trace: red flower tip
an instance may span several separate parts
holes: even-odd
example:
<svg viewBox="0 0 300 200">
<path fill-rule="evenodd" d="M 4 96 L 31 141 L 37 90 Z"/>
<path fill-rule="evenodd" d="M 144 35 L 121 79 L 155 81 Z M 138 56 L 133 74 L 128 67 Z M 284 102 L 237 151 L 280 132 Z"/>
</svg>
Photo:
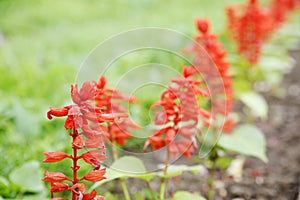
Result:
<svg viewBox="0 0 300 200">
<path fill-rule="evenodd" d="M 50 182 L 52 183 L 57 182 L 61 182 L 65 180 L 70 180 L 67 176 L 60 172 L 48 172 L 46 169 L 45 173 L 45 177 L 42 180 L 45 182 Z"/>
<path fill-rule="evenodd" d="M 107 82 L 107 79 L 103 76 L 101 76 L 97 84 L 97 88 L 99 89 L 103 89 L 105 86 Z"/>
<path fill-rule="evenodd" d="M 64 200 L 64 198 L 60 197 L 54 197 L 56 198 L 51 198 L 51 200 Z"/>
<path fill-rule="evenodd" d="M 56 108 L 50 107 L 50 109 L 47 113 L 48 120 L 49 118 L 50 120 L 54 117 L 52 116 L 58 117 L 67 116 L 68 114 L 68 112 L 70 108 L 70 106 L 66 106 L 62 108 Z"/>
<path fill-rule="evenodd" d="M 197 20 L 196 18 L 196 23 L 198 30 L 205 34 L 206 33 L 208 32 L 209 27 L 209 23 L 208 21 L 204 19 L 198 18 Z"/>
<path fill-rule="evenodd" d="M 55 182 L 51 183 L 51 192 L 62 192 L 69 189 L 69 185 L 67 184 Z"/>
<path fill-rule="evenodd" d="M 105 176 L 104 178 L 104 175 L 106 171 L 106 169 L 100 169 L 102 170 L 97 170 L 91 171 L 82 178 L 85 180 L 86 180 L 94 182 L 100 181 L 106 178 Z"/>
<path fill-rule="evenodd" d="M 66 153 L 62 152 L 44 152 L 44 155 L 47 157 L 42 161 L 45 162 L 57 162 L 62 160 L 68 157 L 68 155 Z"/>
<path fill-rule="evenodd" d="M 197 73 L 197 71 L 194 67 L 190 66 L 183 66 L 183 74 L 185 78 L 186 78 L 193 75 Z"/>
</svg>

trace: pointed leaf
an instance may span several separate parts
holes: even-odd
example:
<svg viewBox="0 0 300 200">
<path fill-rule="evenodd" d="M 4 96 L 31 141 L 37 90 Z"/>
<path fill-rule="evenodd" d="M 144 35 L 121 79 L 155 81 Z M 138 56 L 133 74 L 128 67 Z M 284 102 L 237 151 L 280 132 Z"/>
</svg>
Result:
<svg viewBox="0 0 300 200">
<path fill-rule="evenodd" d="M 247 93 L 242 93 L 240 96 L 240 100 L 247 106 L 251 109 L 252 113 L 257 117 L 261 117 L 262 119 L 266 119 L 268 114 L 268 106 L 266 101 L 264 97 L 257 93 L 253 92 L 245 92 Z"/>
<path fill-rule="evenodd" d="M 186 200 L 190 199 L 195 200 L 205 200 L 205 198 L 199 195 L 190 193 L 185 191 L 178 191 L 174 194 L 174 198 L 172 199 L 177 200 L 181 200 L 186 199 Z"/>
<path fill-rule="evenodd" d="M 39 162 L 35 161 L 29 161 L 20 167 L 14 170 L 9 176 L 10 180 L 14 183 L 18 185 L 25 191 L 35 192 L 39 192 L 43 190 L 44 189 L 44 185 L 42 181 L 42 175 L 39 168 L 40 167 Z"/>
<path fill-rule="evenodd" d="M 234 151 L 243 154 L 257 157 L 258 158 L 265 162 L 269 161 L 268 160 L 266 154 L 266 143 L 264 134 L 255 126 L 249 124 L 245 124 L 237 127 L 233 131 L 231 134 L 223 134 L 220 138 L 218 144 L 226 149 Z"/>
</svg>

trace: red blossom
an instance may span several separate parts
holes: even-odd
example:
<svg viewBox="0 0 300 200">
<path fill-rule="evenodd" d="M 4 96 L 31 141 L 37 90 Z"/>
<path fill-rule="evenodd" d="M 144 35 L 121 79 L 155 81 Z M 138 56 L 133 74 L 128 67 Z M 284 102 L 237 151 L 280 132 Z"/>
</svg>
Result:
<svg viewBox="0 0 300 200">
<path fill-rule="evenodd" d="M 79 135 L 77 136 L 76 137 L 73 141 L 72 144 L 72 148 L 79 149 L 83 149 L 81 148 L 85 147 L 85 141 L 82 136 Z"/>
<path fill-rule="evenodd" d="M 102 170 L 97 170 L 91 171 L 82 178 L 85 180 L 86 180 L 94 182 L 100 181 L 104 179 L 106 179 L 106 177 L 104 175 L 106 171 L 106 169 L 100 169 Z"/>
<path fill-rule="evenodd" d="M 258 0 L 250 0 L 246 5 L 240 5 L 230 6 L 227 10 L 227 14 L 229 23 L 228 27 L 232 34 L 233 38 L 237 41 L 238 46 L 238 50 L 252 65 L 258 62 L 261 52 L 262 45 L 265 40 L 268 39 L 274 30 L 274 20 L 270 13 L 268 9 L 261 6 Z"/>
<path fill-rule="evenodd" d="M 86 163 L 93 165 L 97 168 L 94 169 L 100 169 L 100 160 L 104 160 L 106 159 L 105 150 L 106 149 L 101 149 L 103 150 L 91 150 L 81 155 L 80 158 L 83 158 Z"/>
<path fill-rule="evenodd" d="M 82 194 L 86 191 L 86 187 L 85 184 L 79 183 L 77 183 L 73 185 L 70 189 L 73 193 L 78 194 Z"/>
<path fill-rule="evenodd" d="M 156 150 L 166 146 L 169 153 L 173 156 L 177 156 L 180 154 L 187 156 L 191 155 L 195 149 L 196 145 L 195 140 L 196 128 L 197 122 L 198 124 L 199 107 L 195 97 L 196 95 L 195 90 L 198 84 L 198 81 L 190 80 L 181 77 L 177 77 L 172 79 L 171 83 L 167 90 L 161 95 L 161 100 L 151 106 L 151 108 L 162 107 L 163 109 L 156 112 L 154 122 L 157 125 L 165 125 L 165 127 L 155 131 L 153 136 L 148 138 L 143 149 L 146 150 L 148 146 L 152 146 L 153 150 Z M 190 123 L 194 122 L 188 126 L 184 126 L 181 124 Z M 183 148 L 183 143 L 186 148 Z"/>
<path fill-rule="evenodd" d="M 45 162 L 57 162 L 62 160 L 68 157 L 69 157 L 66 153 L 62 152 L 44 152 L 44 155 L 47 157 L 42 161 Z"/>
<path fill-rule="evenodd" d="M 94 200 L 94 199 L 96 196 L 97 195 L 96 190 L 93 190 L 92 192 L 85 194 L 83 194 L 83 196 L 82 200 Z"/>
<path fill-rule="evenodd" d="M 62 108 L 56 108 L 50 107 L 50 109 L 47 113 L 47 115 L 48 119 L 52 119 L 53 118 L 52 116 L 58 117 L 67 116 L 68 112 L 71 107 L 70 106 L 66 106 Z"/>
<path fill-rule="evenodd" d="M 57 182 L 61 182 L 65 180 L 70 180 L 67 176 L 60 172 L 48 172 L 46 169 L 45 173 L 45 177 L 43 179 L 44 182 L 50 182 L 52 183 Z"/>
<path fill-rule="evenodd" d="M 49 191 L 54 192 L 62 192 L 69 189 L 69 185 L 67 184 L 56 182 L 51 182 L 51 190 Z"/>
<path fill-rule="evenodd" d="M 64 200 L 64 198 L 60 197 L 54 197 L 56 198 L 51 198 L 51 200 Z"/>
<path fill-rule="evenodd" d="M 102 135 L 98 134 L 97 135 L 93 135 L 95 136 L 87 140 L 85 140 L 85 147 L 88 148 L 100 148 L 104 146 L 103 137 Z"/>
<path fill-rule="evenodd" d="M 221 114 L 227 116 L 232 109 L 234 100 L 234 95 L 232 83 L 232 78 L 229 72 L 230 65 L 226 59 L 227 52 L 223 46 L 218 40 L 218 36 L 209 32 L 210 25 L 209 22 L 205 19 L 198 18 L 196 21 L 196 26 L 198 29 L 199 33 L 194 37 L 195 43 L 191 46 L 185 50 L 185 52 L 194 55 L 193 64 L 194 66 L 183 66 L 183 73 L 186 78 L 191 78 L 196 79 L 201 73 L 210 84 L 211 94 L 204 88 L 200 87 L 195 83 L 193 87 L 196 94 L 201 97 L 211 97 L 212 102 L 213 113 L 209 110 L 202 108 L 200 108 L 199 112 L 203 119 L 203 125 L 209 127 L 211 119 L 215 118 L 215 114 Z M 207 56 L 204 52 L 207 52 Z M 193 67 L 197 66 L 197 68 Z"/>
</svg>

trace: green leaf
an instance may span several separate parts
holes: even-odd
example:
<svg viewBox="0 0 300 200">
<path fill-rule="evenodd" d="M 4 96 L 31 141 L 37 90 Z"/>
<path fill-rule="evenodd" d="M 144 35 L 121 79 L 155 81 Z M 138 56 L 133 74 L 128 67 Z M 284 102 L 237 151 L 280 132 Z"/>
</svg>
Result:
<svg viewBox="0 0 300 200">
<path fill-rule="evenodd" d="M 40 167 L 39 162 L 35 161 L 29 161 L 13 171 L 9 176 L 10 181 L 21 187 L 23 191 L 34 192 L 39 192 L 43 190 L 44 189 L 44 185 L 42 181 L 42 175 L 40 171 Z"/>
<path fill-rule="evenodd" d="M 178 191 L 174 194 L 174 198 L 172 199 L 177 200 L 184 200 L 182 199 L 191 200 L 205 200 L 205 198 L 199 195 L 190 193 L 185 191 Z"/>
<path fill-rule="evenodd" d="M 264 97 L 257 93 L 253 92 L 245 92 L 247 93 L 242 93 L 240 96 L 240 100 L 247 106 L 249 107 L 254 115 L 263 119 L 265 119 L 267 118 L 268 110 L 268 106 L 266 101 Z"/>
<path fill-rule="evenodd" d="M 258 158 L 265 162 L 269 161 L 268 160 L 266 154 L 266 143 L 264 135 L 257 127 L 249 124 L 245 124 L 239 126 L 235 128 L 231 134 L 223 134 L 220 138 L 218 144 L 226 149 L 234 151 L 243 154 L 257 157 Z"/>
<path fill-rule="evenodd" d="M 139 159 L 133 156 L 124 156 L 117 160 L 108 168 L 107 168 L 105 176 L 106 176 L 106 179 L 100 182 L 95 183 L 92 187 L 91 189 L 93 189 L 105 183 L 118 178 L 125 178 L 132 177 L 141 179 L 147 181 L 151 180 L 156 175 L 153 173 L 148 173 L 142 161 Z"/>
</svg>

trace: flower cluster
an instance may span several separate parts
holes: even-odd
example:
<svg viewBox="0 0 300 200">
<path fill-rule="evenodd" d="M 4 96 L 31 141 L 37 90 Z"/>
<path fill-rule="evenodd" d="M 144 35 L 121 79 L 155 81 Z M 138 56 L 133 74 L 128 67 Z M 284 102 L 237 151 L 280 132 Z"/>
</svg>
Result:
<svg viewBox="0 0 300 200">
<path fill-rule="evenodd" d="M 274 29 L 277 29 L 282 23 L 286 21 L 287 18 L 289 13 L 297 8 L 297 6 L 300 6 L 300 1 L 298 0 L 273 0 L 271 4 L 270 11 L 270 16 L 273 21 L 274 21 L 273 26 Z"/>
<path fill-rule="evenodd" d="M 109 88 L 105 88 L 107 81 L 105 77 L 101 77 L 96 85 L 98 91 L 95 98 L 96 105 L 102 113 L 127 113 L 128 109 L 121 103 L 136 103 L 140 101 L 133 96 L 128 96 L 114 89 Z M 121 120 L 117 120 L 110 122 L 105 126 L 102 125 L 101 127 L 105 135 L 111 142 L 116 143 L 122 146 L 124 145 L 126 140 L 132 137 L 131 132 L 130 134 L 130 129 L 137 129 L 140 127 L 128 118 L 124 118 Z"/>
<path fill-rule="evenodd" d="M 146 150 L 148 146 L 152 146 L 153 150 L 156 150 L 166 146 L 169 154 L 175 157 L 182 154 L 188 157 L 191 156 L 194 151 L 197 147 L 196 139 L 195 135 L 201 132 L 197 127 L 199 114 L 201 109 L 198 104 L 196 96 L 207 95 L 207 91 L 199 87 L 202 82 L 200 81 L 182 77 L 173 78 L 169 87 L 162 93 L 160 101 L 152 105 L 152 109 L 161 107 L 162 109 L 155 112 L 155 118 L 154 120 L 155 124 L 163 128 L 155 131 L 152 137 L 149 137 L 145 144 L 144 150 Z"/>
<path fill-rule="evenodd" d="M 186 67 L 184 67 L 183 72 L 186 78 L 198 76 L 201 74 L 211 83 L 211 87 L 213 90 L 211 93 L 213 99 L 212 104 L 216 112 L 212 113 L 213 115 L 220 114 L 227 116 L 231 111 L 233 106 L 234 100 L 234 94 L 232 86 L 232 78 L 229 71 L 230 69 L 230 65 L 226 59 L 227 52 L 223 46 L 218 40 L 218 36 L 214 34 L 209 32 L 210 26 L 208 21 L 200 18 L 196 20 L 196 25 L 199 32 L 194 38 L 195 43 L 185 50 L 185 52 L 194 55 L 193 63 L 194 66 Z M 223 128 L 223 131 L 228 132 L 234 127 L 235 123 L 228 118 Z M 208 111 L 203 112 L 199 113 L 204 117 L 210 113 Z M 209 123 L 206 123 L 206 126 L 209 126 Z M 197 66 L 197 69 L 194 67 Z"/>
<path fill-rule="evenodd" d="M 46 157 L 43 162 L 57 162 L 67 158 L 71 159 L 73 161 L 73 165 L 71 168 L 73 172 L 73 177 L 72 179 L 60 172 L 50 172 L 46 171 L 43 181 L 51 183 L 51 197 L 56 200 L 64 198 L 58 197 L 53 197 L 55 192 L 62 192 L 68 190 L 72 192 L 72 200 L 102 200 L 105 198 L 101 196 L 96 196 L 96 190 L 86 194 L 86 186 L 82 183 L 79 182 L 83 180 L 94 182 L 100 181 L 104 179 L 106 169 L 101 167 L 100 161 L 106 159 L 104 143 L 106 132 L 103 131 L 103 122 L 115 123 L 116 120 L 120 118 L 127 118 L 127 114 L 123 110 L 119 109 L 120 113 L 113 113 L 109 110 L 103 108 L 109 104 L 107 101 L 105 105 L 101 104 L 101 96 L 106 90 L 104 87 L 106 82 L 103 76 L 98 83 L 94 82 L 85 82 L 79 91 L 77 85 L 71 85 L 71 93 L 73 104 L 62 108 L 50 108 L 47 115 L 50 120 L 54 117 L 67 117 L 64 125 L 66 129 L 70 131 L 70 135 L 72 138 L 72 143 L 73 155 L 68 155 L 63 152 L 46 152 L 44 153 Z M 81 159 L 83 160 L 88 164 L 93 165 L 94 169 L 79 179 L 76 172 L 81 168 L 76 162 Z M 97 148 L 88 151 L 79 155 L 79 150 L 85 148 Z M 62 183 L 69 180 L 71 184 Z M 116 96 L 120 96 L 120 93 L 116 92 Z M 111 95 L 113 95 L 115 91 L 111 91 Z M 121 139 L 117 141 L 123 141 Z"/>
<path fill-rule="evenodd" d="M 258 62 L 260 55 L 261 49 L 263 42 L 271 36 L 275 29 L 279 27 L 286 18 L 288 13 L 296 8 L 298 2 L 300 1 L 294 0 L 274 0 L 269 9 L 260 5 L 258 0 L 250 0 L 247 5 L 236 5 L 228 7 L 227 12 L 228 19 L 229 23 L 228 28 L 231 32 L 233 37 L 237 42 L 238 46 L 238 50 L 252 65 Z"/>
</svg>

